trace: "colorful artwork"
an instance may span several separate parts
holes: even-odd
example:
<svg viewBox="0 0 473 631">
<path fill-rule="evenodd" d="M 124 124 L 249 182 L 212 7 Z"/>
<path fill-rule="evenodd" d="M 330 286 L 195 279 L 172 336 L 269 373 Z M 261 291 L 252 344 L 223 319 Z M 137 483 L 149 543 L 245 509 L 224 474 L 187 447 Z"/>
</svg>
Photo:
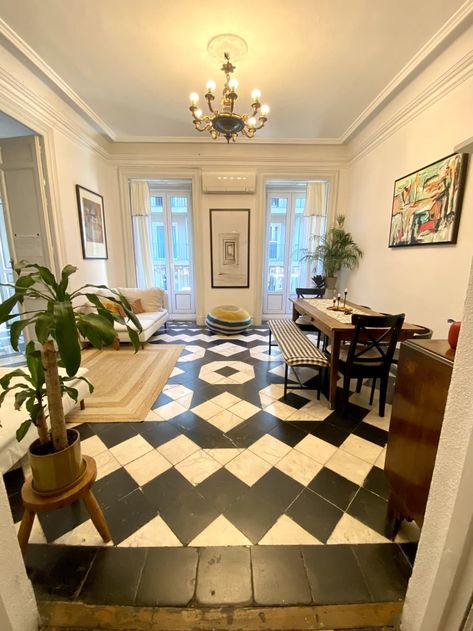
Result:
<svg viewBox="0 0 473 631">
<path fill-rule="evenodd" d="M 395 181 L 389 242 L 389 247 L 456 243 L 462 202 L 468 154 L 453 154 Z"/>
<path fill-rule="evenodd" d="M 83 253 L 84 259 L 104 259 L 108 258 L 107 249 L 104 213 L 103 198 L 104 197 L 76 184 L 76 189 Z"/>
</svg>

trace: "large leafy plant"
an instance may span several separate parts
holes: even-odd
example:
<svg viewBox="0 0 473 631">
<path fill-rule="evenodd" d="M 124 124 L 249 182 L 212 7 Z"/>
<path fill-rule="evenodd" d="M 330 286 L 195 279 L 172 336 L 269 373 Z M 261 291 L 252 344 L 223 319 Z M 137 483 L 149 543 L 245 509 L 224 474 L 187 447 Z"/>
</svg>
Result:
<svg viewBox="0 0 473 631">
<path fill-rule="evenodd" d="M 321 237 L 319 242 L 313 250 L 308 249 L 302 251 L 303 253 L 301 260 L 314 264 L 321 262 L 326 277 L 335 277 L 342 268 L 355 269 L 359 264 L 359 260 L 363 257 L 363 252 L 353 239 L 352 235 L 344 229 L 345 216 L 341 215 L 337 215 L 335 226 L 333 226 L 325 235 Z"/>
<path fill-rule="evenodd" d="M 125 325 L 134 348 L 138 351 L 141 326 L 126 298 L 104 285 L 85 285 L 74 291 L 69 290 L 70 276 L 78 270 L 70 264 L 63 268 L 59 279 L 46 267 L 21 261 L 13 265 L 16 279 L 14 284 L 6 284 L 14 293 L 0 305 L 0 324 L 11 321 L 10 336 L 12 347 L 18 352 L 20 335 L 27 326 L 34 331 L 39 348 L 31 340 L 26 347 L 26 358 L 29 374 L 20 368 L 4 376 L 0 381 L 3 391 L 0 396 L 0 406 L 9 392 L 15 390 L 15 406 L 18 410 L 24 405 L 31 417 L 22 424 L 17 433 L 18 440 L 24 437 L 31 423 L 36 425 L 41 445 L 47 445 L 51 439 L 54 451 L 59 451 L 68 447 L 68 442 L 61 396 L 66 393 L 77 401 L 77 391 L 68 384 L 75 378 L 81 363 L 81 336 L 99 349 L 112 344 L 116 336 L 114 321 Z M 122 306 L 125 317 L 105 308 L 99 297 L 92 289 L 107 290 L 107 299 Z M 96 307 L 96 313 L 87 313 L 80 309 L 80 303 L 85 298 Z M 22 309 L 26 299 L 29 306 L 37 301 L 41 308 Z M 58 371 L 59 366 L 63 367 L 67 376 L 60 375 Z M 48 404 L 49 422 L 45 412 L 46 399 Z"/>
</svg>

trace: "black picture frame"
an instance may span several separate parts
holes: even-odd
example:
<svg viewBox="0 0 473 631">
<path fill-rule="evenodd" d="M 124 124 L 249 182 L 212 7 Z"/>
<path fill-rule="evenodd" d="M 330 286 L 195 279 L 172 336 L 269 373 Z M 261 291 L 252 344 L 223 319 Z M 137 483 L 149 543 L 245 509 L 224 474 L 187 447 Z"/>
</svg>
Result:
<svg viewBox="0 0 473 631">
<path fill-rule="evenodd" d="M 103 196 L 82 186 L 77 184 L 76 187 L 76 192 L 83 257 L 85 259 L 105 260 L 108 259 L 108 253 Z"/>
<path fill-rule="evenodd" d="M 209 209 L 210 231 L 210 255 L 211 277 L 211 287 L 224 289 L 233 288 L 249 288 L 250 260 L 250 209 Z"/>
<path fill-rule="evenodd" d="M 388 247 L 392 248 L 454 244 L 457 242 L 468 163 L 468 154 L 453 153 L 395 180 L 393 194 Z"/>
</svg>

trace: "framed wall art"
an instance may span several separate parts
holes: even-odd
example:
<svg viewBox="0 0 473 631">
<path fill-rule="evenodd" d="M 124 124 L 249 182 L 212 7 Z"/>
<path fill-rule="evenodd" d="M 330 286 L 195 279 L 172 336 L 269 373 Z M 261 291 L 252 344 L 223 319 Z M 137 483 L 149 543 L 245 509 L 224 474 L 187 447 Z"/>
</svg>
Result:
<svg viewBox="0 0 473 631">
<path fill-rule="evenodd" d="M 210 209 L 211 281 L 212 288 L 249 288 L 249 265 L 250 209 Z"/>
<path fill-rule="evenodd" d="M 102 196 L 79 185 L 76 185 L 76 190 L 83 254 L 83 259 L 108 259 L 103 198 Z"/>
<path fill-rule="evenodd" d="M 468 154 L 456 154 L 448 156 L 403 177 L 395 181 L 393 199 L 389 243 L 389 247 L 447 244 L 456 243 L 463 197 Z"/>
</svg>

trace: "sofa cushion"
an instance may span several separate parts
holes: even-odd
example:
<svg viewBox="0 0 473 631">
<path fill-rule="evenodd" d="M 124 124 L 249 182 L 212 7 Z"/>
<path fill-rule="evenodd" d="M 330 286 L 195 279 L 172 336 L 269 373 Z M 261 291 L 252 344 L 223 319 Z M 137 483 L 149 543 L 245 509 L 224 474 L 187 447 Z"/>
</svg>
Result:
<svg viewBox="0 0 473 631">
<path fill-rule="evenodd" d="M 164 291 L 159 288 L 151 288 L 147 289 L 139 288 L 125 288 L 119 287 L 118 291 L 125 296 L 130 303 L 137 299 L 141 299 L 142 306 L 145 312 L 156 312 L 162 309 L 164 305 Z"/>
<path fill-rule="evenodd" d="M 144 331 L 154 324 L 157 320 L 161 319 L 167 312 L 163 309 L 157 311 L 149 312 L 145 312 L 140 314 L 136 314 L 137 319 L 139 320 L 143 331 Z M 114 327 L 117 332 L 123 332 L 127 331 L 127 325 L 115 322 Z M 130 328 L 137 330 L 135 326 L 130 320 L 127 320 L 127 323 Z"/>
</svg>

